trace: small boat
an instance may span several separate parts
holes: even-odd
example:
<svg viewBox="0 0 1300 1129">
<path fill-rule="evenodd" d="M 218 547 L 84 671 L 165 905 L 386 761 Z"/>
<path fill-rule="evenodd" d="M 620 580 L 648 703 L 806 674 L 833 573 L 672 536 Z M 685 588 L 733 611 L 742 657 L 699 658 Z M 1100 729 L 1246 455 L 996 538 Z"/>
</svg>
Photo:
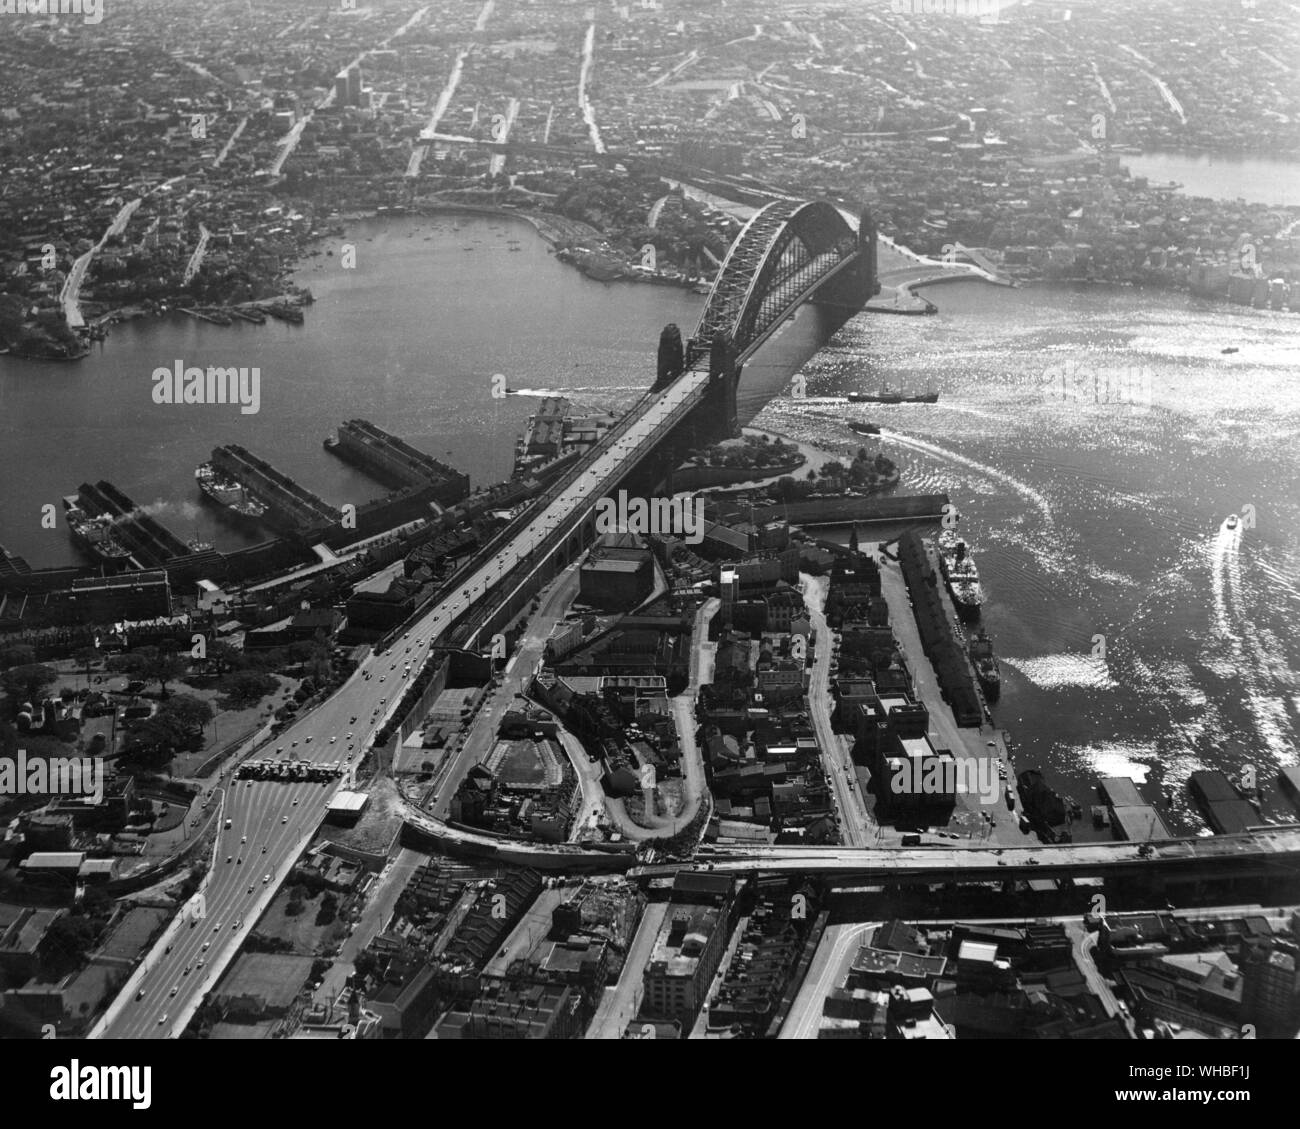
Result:
<svg viewBox="0 0 1300 1129">
<path fill-rule="evenodd" d="M 1232 513 L 1228 518 L 1225 524 L 1227 529 L 1232 530 L 1237 528 L 1239 521 L 1238 515 Z"/>
<path fill-rule="evenodd" d="M 868 435 L 880 435 L 880 426 L 873 423 L 865 422 L 850 421 L 848 425 L 850 429 L 859 434 Z"/>
<path fill-rule="evenodd" d="M 1222 354 L 1234 354 L 1240 351 L 1237 347 L 1226 347 L 1220 350 Z"/>
</svg>

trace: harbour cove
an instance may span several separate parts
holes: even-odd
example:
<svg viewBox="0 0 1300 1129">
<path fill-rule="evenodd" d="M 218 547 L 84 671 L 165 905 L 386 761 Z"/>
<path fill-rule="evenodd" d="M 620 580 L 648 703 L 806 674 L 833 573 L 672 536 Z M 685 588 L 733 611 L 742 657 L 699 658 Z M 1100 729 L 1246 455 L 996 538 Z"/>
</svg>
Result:
<svg viewBox="0 0 1300 1129">
<path fill-rule="evenodd" d="M 932 318 L 857 316 L 805 365 L 825 329 L 815 308 L 804 308 L 746 368 L 739 393 L 740 416 L 793 438 L 847 452 L 868 443 L 900 464 L 900 493 L 949 492 L 979 562 L 987 594 L 984 616 L 1005 675 L 997 719 L 1013 731 L 1020 765 L 1043 765 L 1055 787 L 1083 799 L 1099 775 L 1132 775 L 1175 802 L 1161 812 L 1176 830 L 1200 826 L 1182 785 L 1197 767 L 1279 766 L 1293 756 L 1297 694 L 1288 677 L 1300 658 L 1294 620 L 1300 475 L 1292 452 L 1299 423 L 1282 392 L 1300 359 L 1288 315 L 1226 307 L 1181 295 L 1102 286 L 1006 289 L 971 283 L 925 290 L 940 312 Z M 294 280 L 316 296 L 303 324 L 213 325 L 180 315 L 121 324 L 78 365 L 51 365 L 0 357 L 0 473 L 9 485 L 0 501 L 0 541 L 39 568 L 79 559 L 65 529 L 41 529 L 40 511 L 85 481 L 110 480 L 176 534 L 233 549 L 262 539 L 200 506 L 193 471 L 218 444 L 240 443 L 339 508 L 378 496 L 383 487 L 323 450 L 321 439 L 359 413 L 486 486 L 509 475 L 515 438 L 542 394 L 564 394 L 580 409 L 625 409 L 653 382 L 654 346 L 665 323 L 692 328 L 704 299 L 681 289 L 596 283 L 558 261 L 529 224 L 504 217 L 450 216 L 353 221 L 344 240 L 355 248 L 355 268 L 344 268 L 336 246 L 306 261 Z M 938 404 L 845 404 L 846 394 L 882 387 L 939 390 Z M 1113 404 L 1095 402 L 1092 371 L 1137 374 Z M 247 369 L 249 396 L 225 379 L 227 400 L 208 396 L 208 370 Z M 204 375 L 203 403 L 176 396 L 177 362 Z M 1256 529 L 1222 536 L 1224 519 L 1251 502 L 1261 516 Z M 1090 639 L 1103 632 L 1112 643 L 1105 664 L 1089 657 Z M 1268 434 L 1262 450 L 1241 443 L 1246 424 Z M 806 397 L 787 394 L 792 372 L 803 375 Z M 259 373 L 255 414 L 231 406 L 250 404 L 252 373 Z M 880 425 L 880 436 L 854 434 L 850 421 Z M 497 373 L 513 394 L 492 395 Z M 166 383 L 172 403 L 152 399 Z"/>
</svg>

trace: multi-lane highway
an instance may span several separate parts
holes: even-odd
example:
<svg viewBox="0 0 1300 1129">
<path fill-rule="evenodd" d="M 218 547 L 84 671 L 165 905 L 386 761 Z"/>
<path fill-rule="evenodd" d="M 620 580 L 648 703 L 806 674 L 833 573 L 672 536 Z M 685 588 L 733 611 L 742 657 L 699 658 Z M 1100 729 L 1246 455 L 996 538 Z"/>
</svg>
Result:
<svg viewBox="0 0 1300 1129">
<path fill-rule="evenodd" d="M 315 783 L 286 783 L 272 786 L 262 782 L 232 781 L 226 788 L 213 874 L 204 891 L 183 908 L 180 921 L 167 930 L 158 959 L 149 962 L 142 976 L 129 986 L 129 999 L 122 1001 L 121 1012 L 105 1033 L 110 1037 L 141 1038 L 179 1034 L 181 1013 L 201 985 L 207 985 L 242 942 L 272 894 L 272 882 L 278 885 L 297 853 L 290 850 L 302 836 L 303 819 L 289 817 L 301 813 L 308 823 L 319 819 L 325 802 L 338 786 Z M 233 793 L 248 791 L 237 803 Z"/>
<path fill-rule="evenodd" d="M 386 722 L 441 635 L 484 598 L 508 599 L 510 591 L 496 591 L 519 563 L 535 559 L 575 527 L 656 438 L 696 401 L 708 378 L 705 372 L 689 371 L 668 388 L 642 401 L 589 455 L 587 461 L 542 499 L 528 524 L 506 540 L 383 651 L 368 656 L 342 688 L 257 751 L 259 757 L 355 766 L 376 730 Z M 170 929 L 145 959 L 143 972 L 132 980 L 93 1034 L 109 1037 L 161 1037 L 177 1034 L 277 889 L 323 818 L 325 805 L 339 786 L 262 781 L 234 781 L 227 787 L 218 852 L 202 894 L 207 921 Z M 519 586 L 527 578 L 516 573 Z"/>
</svg>

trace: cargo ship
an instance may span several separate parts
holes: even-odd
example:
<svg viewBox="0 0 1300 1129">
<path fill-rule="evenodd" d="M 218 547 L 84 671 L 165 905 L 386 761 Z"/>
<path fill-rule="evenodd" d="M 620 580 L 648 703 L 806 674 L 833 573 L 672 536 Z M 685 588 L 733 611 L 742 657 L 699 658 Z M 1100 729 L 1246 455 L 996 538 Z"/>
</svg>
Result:
<svg viewBox="0 0 1300 1129">
<path fill-rule="evenodd" d="M 847 395 L 849 403 L 881 403 L 888 404 L 911 403 L 936 403 L 939 397 L 937 391 L 930 390 L 924 393 L 905 393 L 900 391 L 888 389 L 886 385 L 882 384 L 880 391 L 876 393 L 852 392 Z"/>
<path fill-rule="evenodd" d="M 880 435 L 880 426 L 873 423 L 866 423 L 850 421 L 848 425 L 850 429 L 859 434 L 868 435 Z"/>
<path fill-rule="evenodd" d="M 943 530 L 938 539 L 941 568 L 958 612 L 965 620 L 978 618 L 983 600 L 983 595 L 979 574 L 966 542 L 958 537 L 953 530 Z"/>
<path fill-rule="evenodd" d="M 267 515 L 267 507 L 255 498 L 238 482 L 222 473 L 210 461 L 196 468 L 195 477 L 200 489 L 205 497 L 220 507 L 225 512 L 241 522 L 248 524 L 257 524 Z"/>
<path fill-rule="evenodd" d="M 127 562 L 130 558 L 131 552 L 115 535 L 115 522 L 110 514 L 91 515 L 82 506 L 78 495 L 67 495 L 62 500 L 67 523 L 74 540 L 81 546 L 99 559 L 109 562 Z"/>
<path fill-rule="evenodd" d="M 991 642 L 983 630 L 969 640 L 968 651 L 978 679 L 987 698 L 991 701 L 996 700 L 1000 693 L 1000 670 L 992 648 Z"/>
</svg>

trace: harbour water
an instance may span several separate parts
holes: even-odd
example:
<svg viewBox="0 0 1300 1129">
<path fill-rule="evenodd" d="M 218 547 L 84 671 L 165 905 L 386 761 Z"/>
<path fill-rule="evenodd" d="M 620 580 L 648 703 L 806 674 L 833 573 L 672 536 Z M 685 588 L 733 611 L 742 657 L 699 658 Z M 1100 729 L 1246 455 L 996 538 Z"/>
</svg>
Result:
<svg viewBox="0 0 1300 1129">
<path fill-rule="evenodd" d="M 1173 808 L 1159 808 L 1173 828 L 1190 831 L 1202 825 L 1188 806 L 1185 780 L 1198 767 L 1221 768 L 1235 776 L 1252 764 L 1268 796 L 1278 767 L 1296 762 L 1300 693 L 1294 673 L 1300 656 L 1300 394 L 1300 339 L 1288 314 L 1246 310 L 1173 294 L 1101 287 L 1002 289 L 964 282 L 928 290 L 941 313 L 929 318 L 858 317 L 805 367 L 807 400 L 776 399 L 756 421 L 793 436 L 875 447 L 847 428 L 851 419 L 881 424 L 880 447 L 900 464 L 904 491 L 949 493 L 963 516 L 959 527 L 972 543 L 985 590 L 983 615 L 1001 662 L 1004 688 L 994 716 L 1013 734 L 1018 768 L 1040 766 L 1087 810 L 1096 776 L 1125 775 L 1146 780 L 1149 799 L 1172 788 Z M 940 390 L 938 405 L 843 404 L 839 396 L 886 381 L 896 388 Z M 1119 376 L 1111 402 L 1093 402 L 1091 381 L 1059 380 L 1053 368 L 1073 362 Z M 1254 506 L 1254 528 L 1227 528 L 1227 518 Z M 1293 819 L 1291 805 L 1277 798 L 1265 802 L 1265 814 Z"/>
<path fill-rule="evenodd" d="M 692 292 L 663 287 L 598 284 L 556 261 L 531 226 L 522 221 L 448 215 L 351 224 L 346 237 L 305 262 L 296 279 L 316 296 L 301 327 L 274 322 L 217 327 L 182 314 L 121 324 L 80 363 L 58 364 L 0 358 L 0 542 L 38 568 L 78 560 L 65 530 L 42 530 L 39 507 L 73 491 L 83 480 L 109 479 L 185 539 L 194 535 L 231 549 L 248 540 L 200 507 L 193 471 L 218 444 L 239 442 L 336 506 L 381 495 L 383 489 L 322 449 L 322 439 L 344 419 L 362 415 L 469 474 L 476 488 L 509 476 L 514 438 L 537 399 L 492 396 L 493 374 L 502 373 L 511 389 L 567 388 L 579 402 L 600 407 L 623 404 L 652 383 L 659 331 L 669 321 L 692 327 L 703 299 Z M 157 405 L 151 399 L 153 369 L 182 359 L 186 365 L 259 366 L 261 410 L 248 416 L 232 405 Z M 355 269 L 343 269 L 340 249 L 346 241 L 356 246 Z"/>
<path fill-rule="evenodd" d="M 1155 182 L 1180 184 L 1180 195 L 1230 200 L 1241 198 L 1250 203 L 1283 206 L 1300 206 L 1300 163 L 1290 160 L 1259 157 L 1230 157 L 1153 151 L 1139 155 L 1123 155 L 1120 160 L 1136 176 L 1146 176 Z"/>
<path fill-rule="evenodd" d="M 1038 766 L 1086 808 L 1097 775 L 1135 775 L 1153 799 L 1168 785 L 1174 805 L 1161 811 L 1177 831 L 1200 828 L 1183 785 L 1196 767 L 1255 768 L 1268 796 L 1277 766 L 1295 762 L 1300 696 L 1293 673 L 1300 657 L 1300 400 L 1294 385 L 1300 351 L 1293 315 L 1248 310 L 1155 291 L 1096 287 L 1004 289 L 963 282 L 927 291 L 941 312 L 933 317 L 857 316 L 805 365 L 808 399 L 778 398 L 756 420 L 800 439 L 874 446 L 848 429 L 849 420 L 880 423 L 882 448 L 902 466 L 902 492 L 948 491 L 960 509 L 987 591 L 984 617 L 1003 667 L 1003 694 L 994 716 L 1012 732 L 1019 768 Z M 375 497 L 382 489 L 322 450 L 321 439 L 344 419 L 363 415 L 488 484 L 508 474 L 514 439 L 536 396 L 491 397 L 495 372 L 514 390 L 564 393 L 583 406 L 624 408 L 651 383 L 659 330 L 670 321 L 690 332 L 704 299 L 679 289 L 592 282 L 556 261 L 529 225 L 506 219 L 444 216 L 366 221 L 349 228 L 358 266 L 343 270 L 337 246 L 306 263 L 297 278 L 317 296 L 303 326 L 212 326 L 181 315 L 121 325 L 83 361 L 68 366 L 0 359 L 0 541 L 39 568 L 77 559 L 66 530 L 42 531 L 39 506 L 103 477 L 155 512 L 175 533 L 235 548 L 243 536 L 200 509 L 192 471 L 216 444 L 241 442 L 335 505 Z M 151 372 L 175 362 L 261 367 L 261 410 L 253 416 L 226 405 L 153 405 Z M 744 371 L 741 414 L 758 412 L 765 397 L 783 388 L 827 328 L 809 306 Z M 1148 369 L 1116 402 L 1095 403 L 1048 371 L 1071 361 L 1123 373 Z M 941 392 L 937 405 L 844 404 L 848 390 L 875 390 L 882 384 Z M 1227 529 L 1227 516 L 1254 506 L 1254 528 Z M 1292 809 L 1268 799 L 1264 812 L 1280 818 Z"/>
</svg>

